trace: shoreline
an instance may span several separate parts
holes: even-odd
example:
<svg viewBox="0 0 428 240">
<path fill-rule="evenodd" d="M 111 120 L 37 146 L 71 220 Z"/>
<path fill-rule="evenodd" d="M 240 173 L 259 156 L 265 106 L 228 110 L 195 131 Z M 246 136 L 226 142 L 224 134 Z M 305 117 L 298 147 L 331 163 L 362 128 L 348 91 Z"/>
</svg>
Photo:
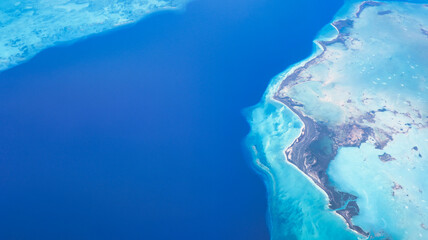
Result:
<svg viewBox="0 0 428 240">
<path fill-rule="evenodd" d="M 47 44 L 41 44 L 41 47 L 33 49 L 32 52 L 25 56 L 19 56 L 18 60 L 14 62 L 9 61 L 10 55 L 6 60 L 2 62 L 0 60 L 0 74 L 3 72 L 23 64 L 29 61 L 42 52 L 48 49 L 58 47 L 66 47 L 93 37 L 102 36 L 105 34 L 109 34 L 115 31 L 119 31 L 128 27 L 132 27 L 148 17 L 152 16 L 158 13 L 167 12 L 175 12 L 184 11 L 187 6 L 193 0 L 185 0 L 178 6 L 170 6 L 160 7 L 156 9 L 147 10 L 144 14 L 138 16 L 138 18 L 129 20 L 124 22 L 119 22 L 111 25 L 100 31 L 95 31 L 89 32 L 83 35 L 74 37 L 67 39 L 67 38 L 59 40 L 54 41 Z"/>
<path fill-rule="evenodd" d="M 283 151 L 287 163 L 293 165 L 327 196 L 329 204 L 329 208 L 336 214 L 342 217 L 351 231 L 366 237 L 371 235 L 360 227 L 352 223 L 352 218 L 359 214 L 359 208 L 356 202 L 357 196 L 344 192 L 338 191 L 331 183 L 327 174 L 327 170 L 330 162 L 336 157 L 338 148 L 344 146 L 357 146 L 366 141 L 371 129 L 359 128 L 364 131 L 364 135 L 359 141 L 350 143 L 342 139 L 337 138 L 335 129 L 329 129 L 325 124 L 316 122 L 295 107 L 303 107 L 303 105 L 296 102 L 291 98 L 285 95 L 280 93 L 280 89 L 298 84 L 296 81 L 302 71 L 311 66 L 316 64 L 323 56 L 328 46 L 337 43 L 343 43 L 346 35 L 341 29 L 353 27 L 353 20 L 345 17 L 333 20 L 330 24 L 337 32 L 336 36 L 326 39 L 322 39 L 322 34 L 313 41 L 317 48 L 310 57 L 298 63 L 285 74 L 282 80 L 275 84 L 278 88 L 273 90 L 273 94 L 269 98 L 285 106 L 291 111 L 298 116 L 303 125 L 300 135 Z M 325 139 L 331 140 L 331 153 L 320 153 L 310 148 Z M 357 7 L 357 13 L 353 12 L 358 19 L 362 11 L 368 7 L 381 5 L 383 3 L 369 0 L 360 3 Z M 354 125 L 344 126 L 345 131 L 359 126 Z"/>
<path fill-rule="evenodd" d="M 350 229 L 356 233 L 367 237 L 370 233 L 365 232 L 362 228 L 352 223 L 352 218 L 359 214 L 359 208 L 356 202 L 357 197 L 348 193 L 338 191 L 331 185 L 326 172 L 328 165 L 333 158 L 321 159 L 325 161 L 318 162 L 319 159 L 312 159 L 308 156 L 314 154 L 307 151 L 309 145 L 319 139 L 321 134 L 317 128 L 319 127 L 317 123 L 310 118 L 304 115 L 293 107 L 291 99 L 286 100 L 275 97 L 274 100 L 286 106 L 291 111 L 298 116 L 299 120 L 303 123 L 303 126 L 300 134 L 289 147 L 286 148 L 283 153 L 287 162 L 295 167 L 319 189 L 324 193 L 329 204 L 329 209 L 342 218 Z M 337 151 L 333 152 L 335 156 Z"/>
</svg>

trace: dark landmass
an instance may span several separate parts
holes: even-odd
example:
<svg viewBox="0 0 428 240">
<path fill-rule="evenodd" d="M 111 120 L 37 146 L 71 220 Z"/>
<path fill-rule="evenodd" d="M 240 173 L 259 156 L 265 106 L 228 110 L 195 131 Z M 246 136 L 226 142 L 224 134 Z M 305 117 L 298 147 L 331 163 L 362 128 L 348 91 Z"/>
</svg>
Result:
<svg viewBox="0 0 428 240">
<path fill-rule="evenodd" d="M 275 95 L 275 99 L 283 103 L 299 117 L 305 125 L 301 134 L 285 152 L 288 161 L 296 166 L 327 194 L 329 201 L 329 208 L 335 211 L 344 218 L 349 227 L 360 234 L 366 236 L 370 235 L 360 227 L 352 223 L 352 217 L 359 214 L 359 208 L 356 202 L 357 197 L 351 194 L 337 190 L 330 182 L 327 173 L 328 165 L 335 157 L 340 146 L 359 146 L 362 142 L 367 140 L 368 133 L 356 125 L 348 126 L 343 126 L 345 130 L 338 135 L 333 131 L 329 129 L 323 124 L 317 122 L 302 113 L 295 107 L 301 105 L 296 103 L 289 97 L 281 98 Z M 342 135 L 347 137 L 343 139 Z"/>
<path fill-rule="evenodd" d="M 336 29 L 343 34 L 343 30 L 346 28 L 352 28 L 354 23 L 354 21 L 350 19 L 345 19 L 347 20 L 339 20 L 332 23 L 332 25 L 336 27 Z"/>
<path fill-rule="evenodd" d="M 357 196 L 337 190 L 331 183 L 327 174 L 327 170 L 330 163 L 335 157 L 340 147 L 359 147 L 362 143 L 367 141 L 370 136 L 374 137 L 373 129 L 359 125 L 363 120 L 370 122 L 374 121 L 374 116 L 376 112 L 369 112 L 358 119 L 353 119 L 352 124 L 337 126 L 332 129 L 322 122 L 318 122 L 307 116 L 300 110 L 303 105 L 286 96 L 279 91 L 275 94 L 274 99 L 281 102 L 297 115 L 304 124 L 304 126 L 301 134 L 285 152 L 288 161 L 294 165 L 306 175 L 319 187 L 326 193 L 329 199 L 329 208 L 344 218 L 349 228 L 364 236 L 370 236 L 362 228 L 352 223 L 352 218 L 359 214 L 359 208 L 356 202 Z M 343 43 L 345 46 L 345 38 L 349 35 L 348 30 L 352 28 L 354 23 L 350 18 L 333 22 L 332 24 L 338 31 L 338 35 L 332 40 L 317 42 L 322 49 L 321 53 L 307 62 L 302 66 L 297 68 L 282 81 L 279 89 L 286 87 L 292 87 L 297 84 L 311 80 L 311 76 L 304 79 L 300 76 L 302 72 L 311 66 L 317 64 L 323 59 L 325 52 L 327 46 L 337 43 Z M 372 1 L 367 1 L 360 4 L 356 17 L 358 18 L 365 8 L 381 5 L 383 3 Z M 385 133 L 386 138 L 381 141 L 375 141 L 376 148 L 383 149 L 392 137 Z M 394 159 L 386 153 L 378 157 L 382 160 L 388 161 Z M 378 109 L 379 112 L 388 111 L 385 109 Z M 389 14 L 387 10 L 379 14 Z"/>
<path fill-rule="evenodd" d="M 421 30 L 422 34 L 426 35 L 428 38 L 428 30 L 421 28 Z"/>
<path fill-rule="evenodd" d="M 395 160 L 397 160 L 389 154 L 385 152 L 384 154 L 378 156 L 381 161 L 383 162 L 387 162 Z"/>
<path fill-rule="evenodd" d="M 393 182 L 394 186 L 393 184 L 392 189 L 397 190 L 403 189 L 403 187 L 399 184 L 395 182 Z"/>
<path fill-rule="evenodd" d="M 381 2 L 371 1 L 365 1 L 367 2 L 363 2 L 359 7 L 359 9 L 356 14 L 356 16 L 358 19 L 360 15 L 363 11 L 365 9 L 369 7 L 378 6 L 382 5 L 382 3 Z"/>
<path fill-rule="evenodd" d="M 395 182 L 393 182 L 393 186 L 391 188 L 393 189 L 392 194 L 392 196 L 395 196 L 396 193 L 394 193 L 398 190 L 400 190 L 404 188 L 399 184 Z M 420 188 L 419 191 L 421 191 Z"/>
</svg>

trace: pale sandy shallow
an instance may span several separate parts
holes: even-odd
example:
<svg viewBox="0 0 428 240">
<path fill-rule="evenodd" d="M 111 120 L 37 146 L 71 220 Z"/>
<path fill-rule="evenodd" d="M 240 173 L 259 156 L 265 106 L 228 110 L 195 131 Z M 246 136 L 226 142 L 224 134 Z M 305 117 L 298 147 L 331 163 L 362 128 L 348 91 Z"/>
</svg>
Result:
<svg viewBox="0 0 428 240">
<path fill-rule="evenodd" d="M 66 1 L 62 0 L 54 1 L 44 1 L 40 0 L 28 1 L 21 1 L 3 0 L 0 6 L 1 7 L 0 20 L 3 24 L 0 28 L 0 72 L 28 60 L 41 51 L 46 48 L 64 43 L 70 43 L 76 40 L 87 37 L 91 35 L 108 31 L 118 27 L 134 23 L 154 12 L 165 11 L 169 10 L 176 11 L 182 9 L 189 0 L 170 0 L 166 1 L 158 0 L 99 1 L 93 1 L 89 3 L 80 3 L 73 1 Z"/>
</svg>

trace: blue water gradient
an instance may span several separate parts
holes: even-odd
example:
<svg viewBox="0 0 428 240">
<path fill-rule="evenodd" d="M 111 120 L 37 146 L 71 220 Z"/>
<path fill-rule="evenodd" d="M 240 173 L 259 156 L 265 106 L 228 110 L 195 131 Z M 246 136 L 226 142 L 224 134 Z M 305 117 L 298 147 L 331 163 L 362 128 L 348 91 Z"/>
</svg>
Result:
<svg viewBox="0 0 428 240">
<path fill-rule="evenodd" d="M 184 12 L 167 11 L 153 14 L 134 25 L 101 35 L 96 35 L 68 46 L 57 46 L 43 51 L 27 62 L 0 73 L 0 212 L 0 239 L 250 239 L 269 239 L 269 230 L 266 225 L 266 195 L 263 183 L 248 165 L 241 148 L 242 140 L 249 130 L 241 113 L 242 109 L 257 102 L 272 76 L 311 53 L 311 43 L 318 30 L 329 21 L 343 1 L 330 1 L 328 5 L 323 2 L 308 0 L 290 2 L 279 0 L 201 0 L 189 3 Z M 294 225 L 293 218 L 282 224 Z M 307 184 L 308 191 L 313 192 L 313 186 Z"/>
</svg>

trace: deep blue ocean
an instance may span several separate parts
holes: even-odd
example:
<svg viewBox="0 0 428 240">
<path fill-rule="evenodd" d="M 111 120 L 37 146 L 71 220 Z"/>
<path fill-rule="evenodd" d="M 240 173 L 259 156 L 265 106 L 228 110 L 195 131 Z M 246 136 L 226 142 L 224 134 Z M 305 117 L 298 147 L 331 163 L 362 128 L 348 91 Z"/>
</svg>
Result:
<svg viewBox="0 0 428 240">
<path fill-rule="evenodd" d="M 313 49 L 312 40 L 320 29 L 330 21 L 343 2 L 310 0 L 295 1 L 273 0 L 194 0 L 181 12 L 170 11 L 153 14 L 137 23 L 69 44 L 47 49 L 29 61 L 0 74 L 0 239 L 269 239 L 269 230 L 266 221 L 266 193 L 263 181 L 252 168 L 242 141 L 250 130 L 241 110 L 257 103 L 263 94 L 270 80 L 289 66 L 309 56 Z"/>
</svg>

